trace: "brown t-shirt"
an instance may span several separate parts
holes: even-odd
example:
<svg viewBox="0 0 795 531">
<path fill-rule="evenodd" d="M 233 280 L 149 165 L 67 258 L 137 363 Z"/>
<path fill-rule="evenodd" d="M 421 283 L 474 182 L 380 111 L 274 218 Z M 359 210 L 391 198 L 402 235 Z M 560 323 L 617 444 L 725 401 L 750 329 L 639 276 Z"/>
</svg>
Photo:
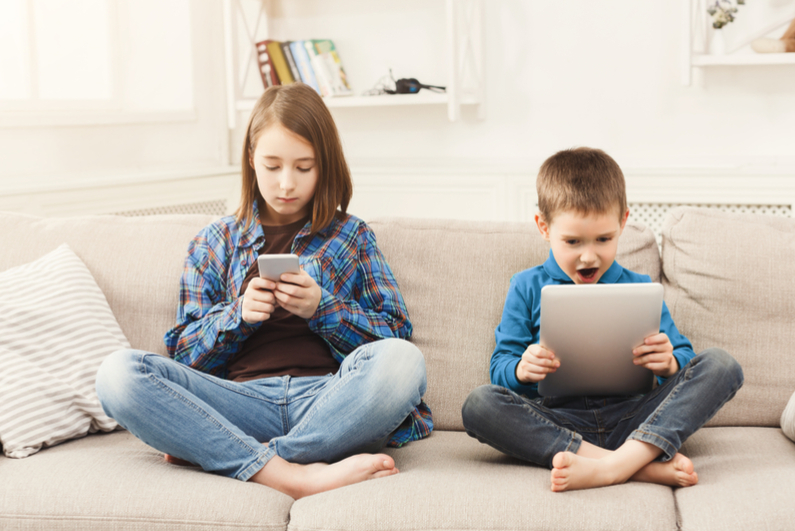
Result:
<svg viewBox="0 0 795 531">
<path fill-rule="evenodd" d="M 339 368 L 339 364 L 333 357 L 328 346 L 322 338 L 310 330 L 306 320 L 291 313 L 277 305 L 275 310 L 244 343 L 242 349 L 231 361 L 228 366 L 228 379 L 236 381 L 247 381 L 267 377 L 288 375 L 293 376 L 318 376 L 336 372 Z M 262 226 L 265 238 L 265 242 L 258 254 L 282 254 L 291 252 L 292 244 L 297 234 L 310 219 L 306 218 L 293 223 L 281 226 Z M 242 284 L 240 295 L 244 294 L 251 279 L 259 275 L 256 259 Z"/>
</svg>

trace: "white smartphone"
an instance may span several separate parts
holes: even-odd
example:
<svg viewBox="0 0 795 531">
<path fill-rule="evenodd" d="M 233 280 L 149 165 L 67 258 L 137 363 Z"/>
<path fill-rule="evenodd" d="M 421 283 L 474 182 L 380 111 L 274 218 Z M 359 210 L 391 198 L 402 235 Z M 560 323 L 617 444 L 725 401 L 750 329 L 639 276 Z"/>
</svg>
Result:
<svg viewBox="0 0 795 531">
<path fill-rule="evenodd" d="M 294 254 L 267 254 L 258 256 L 258 262 L 259 276 L 266 279 L 274 281 L 279 281 L 282 273 L 300 273 L 299 257 Z"/>
</svg>

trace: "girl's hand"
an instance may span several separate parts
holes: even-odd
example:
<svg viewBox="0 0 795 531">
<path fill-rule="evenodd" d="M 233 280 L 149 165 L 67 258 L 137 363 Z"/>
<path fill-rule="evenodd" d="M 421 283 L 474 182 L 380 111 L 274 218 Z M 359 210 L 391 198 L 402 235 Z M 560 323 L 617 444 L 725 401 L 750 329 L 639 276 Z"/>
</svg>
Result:
<svg viewBox="0 0 795 531">
<path fill-rule="evenodd" d="M 282 274 L 274 292 L 277 304 L 293 314 L 303 318 L 308 319 L 312 317 L 317 309 L 322 295 L 321 289 L 316 282 L 303 268 L 299 274 L 287 273 Z"/>
<path fill-rule="evenodd" d="M 679 369 L 678 363 L 676 359 L 673 355 L 673 347 L 668 337 L 665 333 L 660 333 L 646 338 L 644 344 L 634 349 L 632 354 L 635 356 L 634 363 L 645 367 L 653 372 L 656 376 L 669 377 L 676 373 Z"/>
<path fill-rule="evenodd" d="M 273 291 L 276 287 L 276 283 L 259 277 L 254 277 L 249 283 L 244 294 L 242 309 L 242 317 L 245 322 L 249 324 L 253 324 L 267 320 L 275 309 L 276 301 Z"/>
<path fill-rule="evenodd" d="M 553 352 L 544 348 L 537 344 L 529 346 L 523 354 L 522 358 L 516 369 L 516 376 L 518 381 L 523 384 L 536 383 L 545 378 L 548 373 L 555 372 L 560 365 L 559 360 L 556 360 Z"/>
</svg>

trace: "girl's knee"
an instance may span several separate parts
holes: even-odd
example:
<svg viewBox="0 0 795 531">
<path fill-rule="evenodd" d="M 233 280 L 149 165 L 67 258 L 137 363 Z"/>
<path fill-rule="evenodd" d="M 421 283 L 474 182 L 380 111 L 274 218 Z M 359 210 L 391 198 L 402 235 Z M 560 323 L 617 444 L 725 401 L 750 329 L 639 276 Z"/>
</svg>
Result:
<svg viewBox="0 0 795 531">
<path fill-rule="evenodd" d="M 426 369 L 424 356 L 416 346 L 403 339 L 390 338 L 382 340 L 376 343 L 377 348 L 378 364 L 381 368 L 380 372 L 396 385 L 418 386 L 423 388 L 423 393 L 426 383 Z"/>
<path fill-rule="evenodd" d="M 114 352 L 104 359 L 96 375 L 95 389 L 99 400 L 106 413 L 111 416 L 111 410 L 117 409 L 117 405 L 128 401 L 127 399 L 130 394 L 130 387 L 133 383 L 136 367 L 140 362 L 142 353 L 136 350 L 128 349 L 123 349 Z"/>
</svg>

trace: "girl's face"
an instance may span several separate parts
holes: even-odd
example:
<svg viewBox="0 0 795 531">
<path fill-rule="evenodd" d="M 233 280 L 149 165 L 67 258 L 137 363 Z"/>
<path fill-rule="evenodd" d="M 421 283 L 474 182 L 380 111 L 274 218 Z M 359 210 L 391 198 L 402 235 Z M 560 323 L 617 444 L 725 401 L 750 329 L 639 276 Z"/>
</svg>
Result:
<svg viewBox="0 0 795 531">
<path fill-rule="evenodd" d="M 266 128 L 257 139 L 255 148 L 251 156 L 251 165 L 255 171 L 259 190 L 266 204 L 260 206 L 260 218 L 265 225 L 285 225 L 299 220 L 311 214 L 314 196 L 318 175 L 314 149 L 310 143 L 300 136 L 290 131 L 280 124 L 276 123 Z"/>
</svg>

